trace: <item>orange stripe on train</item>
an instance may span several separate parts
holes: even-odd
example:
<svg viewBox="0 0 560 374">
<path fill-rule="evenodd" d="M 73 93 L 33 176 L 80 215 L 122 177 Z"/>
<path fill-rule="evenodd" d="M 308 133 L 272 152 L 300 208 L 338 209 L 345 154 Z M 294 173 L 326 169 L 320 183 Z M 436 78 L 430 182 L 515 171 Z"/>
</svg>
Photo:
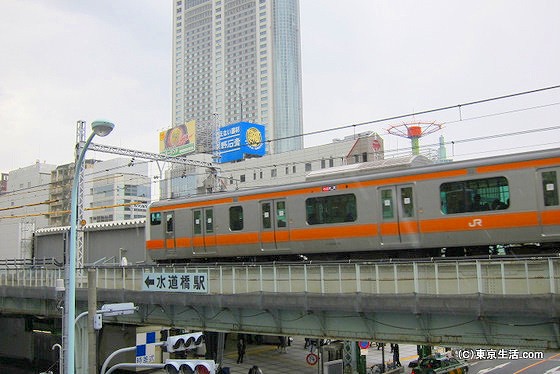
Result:
<svg viewBox="0 0 560 374">
<path fill-rule="evenodd" d="M 156 250 L 163 249 L 164 247 L 164 241 L 160 239 L 156 239 L 158 240 L 150 240 L 146 241 L 146 248 L 149 250 Z"/>
<path fill-rule="evenodd" d="M 421 232 L 426 233 L 437 233 L 449 231 L 464 231 L 494 229 L 509 229 L 517 227 L 529 227 L 538 225 L 538 217 L 537 212 L 526 212 L 522 213 L 515 213 L 492 215 L 487 215 L 460 217 L 452 217 L 426 220 L 420 221 Z"/>
<path fill-rule="evenodd" d="M 248 233 L 235 233 L 220 235 L 216 236 L 216 241 L 217 245 L 231 245 L 248 244 L 252 244 L 259 243 L 258 237 L 259 237 L 257 232 L 250 232 Z"/>
<path fill-rule="evenodd" d="M 560 158 L 546 158 L 548 159 L 543 159 L 526 161 L 520 162 L 499 164 L 486 166 L 477 167 L 476 170 L 477 173 L 486 173 L 493 172 L 510 170 L 524 168 L 535 168 L 547 166 L 558 165 L 560 162 Z"/>
<path fill-rule="evenodd" d="M 233 202 L 233 198 L 222 198 L 220 199 L 211 199 L 211 200 L 188 202 L 169 205 L 154 206 L 150 207 L 150 212 L 169 211 L 187 208 L 209 207 L 211 206 L 225 204 Z"/>
<path fill-rule="evenodd" d="M 541 212 L 541 224 L 544 225 L 560 225 L 560 210 L 552 210 L 550 211 L 545 211 Z"/>
<path fill-rule="evenodd" d="M 178 237 L 180 238 L 176 238 L 176 246 L 179 247 L 190 247 L 192 244 L 191 238 L 185 237 Z"/>
<path fill-rule="evenodd" d="M 377 236 L 377 227 L 373 224 L 364 224 L 362 225 L 347 225 L 335 227 L 323 227 L 299 229 L 291 230 L 291 239 L 295 241 L 300 240 L 336 239 L 359 237 Z"/>
</svg>

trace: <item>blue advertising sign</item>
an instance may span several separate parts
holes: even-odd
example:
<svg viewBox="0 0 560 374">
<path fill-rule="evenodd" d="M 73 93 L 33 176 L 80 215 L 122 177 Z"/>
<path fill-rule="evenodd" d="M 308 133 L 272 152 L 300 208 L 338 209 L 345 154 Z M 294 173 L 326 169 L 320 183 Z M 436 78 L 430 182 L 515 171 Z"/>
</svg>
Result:
<svg viewBox="0 0 560 374">
<path fill-rule="evenodd" d="M 218 163 L 222 163 L 241 160 L 248 155 L 253 156 L 264 156 L 266 150 L 265 141 L 265 126 L 246 122 L 240 122 L 220 128 L 219 138 L 220 138 Z"/>
</svg>

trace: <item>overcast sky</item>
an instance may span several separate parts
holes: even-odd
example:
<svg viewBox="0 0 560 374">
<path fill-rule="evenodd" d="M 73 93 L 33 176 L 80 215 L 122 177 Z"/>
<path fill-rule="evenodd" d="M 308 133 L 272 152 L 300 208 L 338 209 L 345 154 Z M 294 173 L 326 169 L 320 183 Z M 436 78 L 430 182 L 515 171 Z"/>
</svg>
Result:
<svg viewBox="0 0 560 374">
<path fill-rule="evenodd" d="M 560 1 L 549 0 L 505 1 L 448 1 L 300 0 L 302 49 L 304 132 L 308 133 L 521 92 L 560 85 Z M 91 121 L 105 118 L 117 124 L 114 133 L 96 143 L 157 152 L 158 131 L 171 125 L 171 78 L 172 0 L 1 0 L 0 5 L 0 171 L 5 172 L 32 164 L 37 160 L 53 164 L 72 162 L 77 120 Z M 440 134 L 453 143 L 448 146 L 448 155 L 463 158 L 559 146 L 560 130 L 541 130 L 560 126 L 560 88 L 544 92 L 422 115 L 345 129 L 305 138 L 306 146 L 329 142 L 333 139 L 368 130 L 376 131 L 384 137 L 387 150 L 408 149 L 409 140 L 386 134 L 387 127 L 413 121 L 444 123 L 442 131 L 425 137 L 420 143 L 427 145 L 436 143 Z M 473 142 L 463 140 L 522 131 L 529 134 Z M 104 159 L 115 156 L 88 153 L 89 157 Z"/>
</svg>

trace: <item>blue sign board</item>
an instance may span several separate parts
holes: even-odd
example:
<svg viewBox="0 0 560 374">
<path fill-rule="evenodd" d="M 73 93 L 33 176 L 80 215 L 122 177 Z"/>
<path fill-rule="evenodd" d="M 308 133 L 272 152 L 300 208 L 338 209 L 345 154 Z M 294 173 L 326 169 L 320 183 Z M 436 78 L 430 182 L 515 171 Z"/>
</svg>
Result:
<svg viewBox="0 0 560 374">
<path fill-rule="evenodd" d="M 240 122 L 220 128 L 219 138 L 220 138 L 218 163 L 223 163 L 241 160 L 249 156 L 264 156 L 266 150 L 265 139 L 265 126 L 246 122 Z"/>
</svg>

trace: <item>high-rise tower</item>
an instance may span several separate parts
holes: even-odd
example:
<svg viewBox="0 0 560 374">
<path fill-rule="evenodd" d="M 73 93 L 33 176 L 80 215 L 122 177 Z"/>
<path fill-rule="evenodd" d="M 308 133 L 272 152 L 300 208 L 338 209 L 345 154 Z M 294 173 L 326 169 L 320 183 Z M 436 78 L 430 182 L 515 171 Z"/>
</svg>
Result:
<svg viewBox="0 0 560 374">
<path fill-rule="evenodd" d="M 266 128 L 266 138 L 274 142 L 269 143 L 269 153 L 279 153 L 303 148 L 302 102 L 301 65 L 299 21 L 299 0 L 174 0 L 173 105 L 173 126 L 180 125 L 195 119 L 197 128 L 202 133 L 215 124 L 215 117 L 219 118 L 222 125 L 243 121 L 264 124 Z"/>
</svg>

